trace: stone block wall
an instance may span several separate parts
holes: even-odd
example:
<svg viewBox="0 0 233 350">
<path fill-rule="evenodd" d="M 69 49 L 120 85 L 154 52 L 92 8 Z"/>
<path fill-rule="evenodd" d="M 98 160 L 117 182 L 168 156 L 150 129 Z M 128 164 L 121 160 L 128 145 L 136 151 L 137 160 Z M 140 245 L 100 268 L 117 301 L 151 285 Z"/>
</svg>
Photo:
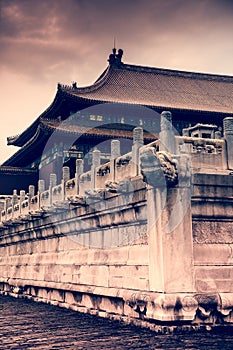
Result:
<svg viewBox="0 0 233 350">
<path fill-rule="evenodd" d="M 233 188 L 233 177 L 230 175 L 213 175 L 195 175 L 194 178 L 192 204 L 194 252 L 195 284 L 197 292 L 204 293 L 232 293 L 233 267 Z"/>
<path fill-rule="evenodd" d="M 141 290 L 148 291 L 148 245 L 140 245 L 111 248 L 106 250 L 86 248 L 75 242 L 72 237 L 65 236 L 28 242 L 20 243 L 0 248 L 0 270 L 1 282 L 8 282 L 13 286 L 21 287 L 43 285 L 50 288 L 65 290 L 70 289 L 78 291 L 80 286 L 87 291 L 91 288 L 108 288 L 110 293 L 112 288 L 114 293 L 114 289 L 120 289 Z"/>
<path fill-rule="evenodd" d="M 108 193 L 103 205 L 84 204 L 58 210 L 47 211 L 44 215 L 10 225 L 1 231 L 0 238 L 0 286 L 2 291 L 14 295 L 23 295 L 30 298 L 63 306 L 76 308 L 80 311 L 87 309 L 91 312 L 110 312 L 125 315 L 131 315 L 135 312 L 127 303 L 135 293 L 149 292 L 149 264 L 148 241 L 146 226 L 146 210 L 145 187 L 142 181 L 138 179 L 132 185 L 135 191 L 130 197 L 130 201 L 125 199 L 125 195 Z"/>
</svg>

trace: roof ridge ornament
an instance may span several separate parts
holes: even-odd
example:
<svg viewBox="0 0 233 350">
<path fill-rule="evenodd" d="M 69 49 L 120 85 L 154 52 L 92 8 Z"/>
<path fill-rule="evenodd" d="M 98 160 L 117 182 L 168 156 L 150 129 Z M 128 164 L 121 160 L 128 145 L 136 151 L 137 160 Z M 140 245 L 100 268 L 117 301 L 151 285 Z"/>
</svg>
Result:
<svg viewBox="0 0 233 350">
<path fill-rule="evenodd" d="M 112 48 L 112 52 L 109 56 L 109 57 L 108 61 L 110 65 L 117 65 L 117 66 L 122 64 L 123 63 L 122 61 L 123 51 L 122 49 L 118 49 L 118 53 L 115 47 L 115 44 L 113 50 Z"/>
<path fill-rule="evenodd" d="M 73 82 L 72 83 L 72 87 L 74 90 L 78 89 L 77 84 L 77 82 L 75 81 Z"/>
</svg>

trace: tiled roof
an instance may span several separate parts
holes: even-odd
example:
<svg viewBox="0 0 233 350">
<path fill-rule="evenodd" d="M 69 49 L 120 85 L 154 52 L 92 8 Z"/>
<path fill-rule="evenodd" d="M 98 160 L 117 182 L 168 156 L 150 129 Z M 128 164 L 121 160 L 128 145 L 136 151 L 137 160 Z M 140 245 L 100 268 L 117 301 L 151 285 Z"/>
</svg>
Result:
<svg viewBox="0 0 233 350">
<path fill-rule="evenodd" d="M 120 103 L 138 104 L 164 108 L 205 111 L 225 113 L 233 113 L 233 77 L 228 76 L 187 72 L 165 69 L 153 68 L 122 64 L 119 66 L 111 65 L 96 83 L 89 87 L 83 88 L 76 88 L 65 86 L 61 86 L 62 91 L 70 95 L 90 100 Z"/>
</svg>

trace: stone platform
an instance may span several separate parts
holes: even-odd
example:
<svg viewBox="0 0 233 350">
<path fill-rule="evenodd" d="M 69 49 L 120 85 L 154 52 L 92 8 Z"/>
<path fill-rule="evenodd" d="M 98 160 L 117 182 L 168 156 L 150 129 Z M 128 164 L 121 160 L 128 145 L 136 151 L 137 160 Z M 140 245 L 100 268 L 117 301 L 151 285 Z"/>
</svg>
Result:
<svg viewBox="0 0 233 350">
<path fill-rule="evenodd" d="M 112 141 L 112 153 L 110 162 L 100 166 L 100 155 L 98 150 L 93 152 L 93 163 L 89 172 L 83 173 L 81 160 L 77 161 L 75 178 L 70 179 L 69 168 L 63 167 L 63 178 L 60 184 L 56 184 L 56 174 L 51 174 L 49 188 L 45 189 L 43 180 L 39 181 L 37 195 L 32 185 L 27 196 L 23 190 L 19 196 L 15 191 L 2 202 L 0 237 L 0 288 L 3 294 L 17 295 L 106 317 L 117 317 L 155 324 L 213 325 L 233 323 L 233 266 L 233 235 L 233 203 L 232 148 L 228 147 L 233 136 L 229 131 L 233 119 L 227 120 L 224 138 L 212 138 L 192 137 L 185 132 L 184 136 L 174 136 L 170 126 L 171 116 L 167 111 L 162 113 L 160 139 L 144 147 L 142 129 L 137 127 L 134 131 L 134 141 L 131 153 L 119 156 L 119 141 Z"/>
</svg>

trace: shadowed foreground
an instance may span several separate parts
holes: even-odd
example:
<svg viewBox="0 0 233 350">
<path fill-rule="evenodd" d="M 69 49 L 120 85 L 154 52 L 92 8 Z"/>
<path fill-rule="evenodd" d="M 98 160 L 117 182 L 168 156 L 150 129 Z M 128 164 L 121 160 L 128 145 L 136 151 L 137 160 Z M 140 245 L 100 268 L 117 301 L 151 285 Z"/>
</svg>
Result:
<svg viewBox="0 0 233 350">
<path fill-rule="evenodd" d="M 20 299 L 16 299 L 4 296 L 0 296 L 0 338 L 1 340 L 0 349 L 14 350 L 23 349 L 36 349 L 40 350 L 55 349 L 93 349 L 97 350 L 112 349 L 126 350 L 133 349 L 171 349 L 175 350 L 188 349 L 209 349 L 214 350 L 221 349 L 228 350 L 232 349 L 232 345 L 233 337 L 230 333 L 230 328 L 217 329 L 213 332 L 201 332 L 181 334 L 159 334 L 106 319 L 101 318 L 64 309 L 45 304 L 39 304 L 31 301 Z"/>
</svg>

